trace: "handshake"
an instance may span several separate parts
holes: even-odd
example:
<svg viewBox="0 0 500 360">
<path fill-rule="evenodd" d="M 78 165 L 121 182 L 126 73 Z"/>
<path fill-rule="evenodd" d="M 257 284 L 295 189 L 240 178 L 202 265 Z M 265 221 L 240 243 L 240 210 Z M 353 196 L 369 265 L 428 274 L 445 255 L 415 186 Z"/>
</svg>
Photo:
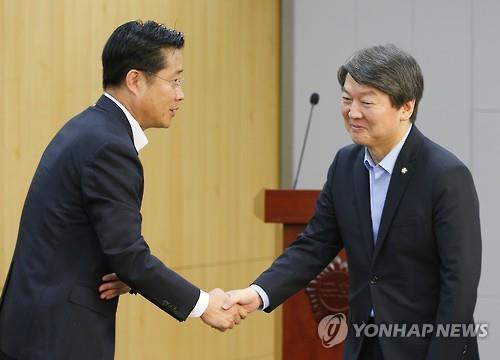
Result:
<svg viewBox="0 0 500 360">
<path fill-rule="evenodd" d="M 213 328 L 223 331 L 230 329 L 237 325 L 251 313 L 257 309 L 262 305 L 262 300 L 256 291 L 249 287 L 247 288 L 225 292 L 218 288 L 214 289 L 209 292 L 209 302 L 207 307 L 201 316 L 202 321 Z M 120 280 L 114 272 L 103 277 L 103 284 L 99 287 L 100 297 L 102 299 L 108 300 L 129 292 L 131 288 Z"/>
<path fill-rule="evenodd" d="M 209 293 L 210 298 L 208 306 L 204 313 L 200 316 L 203 322 L 212 327 L 221 331 L 231 329 L 237 325 L 251 313 L 260 307 L 262 303 L 261 299 L 257 292 L 251 288 L 242 289 L 225 292 L 217 287 Z"/>
</svg>

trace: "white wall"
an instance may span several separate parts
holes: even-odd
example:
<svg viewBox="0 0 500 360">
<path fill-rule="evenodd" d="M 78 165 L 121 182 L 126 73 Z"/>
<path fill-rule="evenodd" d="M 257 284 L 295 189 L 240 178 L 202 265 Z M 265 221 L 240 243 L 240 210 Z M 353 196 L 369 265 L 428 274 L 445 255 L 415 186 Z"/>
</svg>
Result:
<svg viewBox="0 0 500 360">
<path fill-rule="evenodd" d="M 320 101 L 315 110 L 308 143 L 297 188 L 320 188 L 324 181 L 327 169 L 338 148 L 351 142 L 344 129 L 339 112 L 340 91 L 336 76 L 337 68 L 356 50 L 363 47 L 391 42 L 414 55 L 424 72 L 425 89 L 416 124 L 427 136 L 452 151 L 468 165 L 473 173 L 480 199 L 483 237 L 483 268 L 475 319 L 490 322 L 490 336 L 480 341 L 481 356 L 486 359 L 496 358 L 495 341 L 500 344 L 500 289 L 498 285 L 500 243 L 497 243 L 496 208 L 500 202 L 500 140 L 500 90 L 500 47 L 497 40 L 500 35 L 500 2 L 496 0 L 349 0 L 282 0 L 282 187 L 289 187 L 296 169 L 309 109 L 309 95 L 316 90 L 320 95 Z"/>
</svg>

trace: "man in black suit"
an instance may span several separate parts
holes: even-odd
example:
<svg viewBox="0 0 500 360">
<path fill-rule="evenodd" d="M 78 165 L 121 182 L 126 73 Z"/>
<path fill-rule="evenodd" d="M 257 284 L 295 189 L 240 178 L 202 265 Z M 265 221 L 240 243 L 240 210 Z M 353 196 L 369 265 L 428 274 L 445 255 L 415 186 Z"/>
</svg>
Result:
<svg viewBox="0 0 500 360">
<path fill-rule="evenodd" d="M 0 303 L 0 358 L 24 360 L 108 360 L 114 357 L 115 318 L 118 298 L 101 299 L 98 289 L 104 274 L 115 283 L 119 283 L 118 291 L 130 290 L 116 279 L 116 275 L 137 292 L 178 320 L 183 322 L 188 316 L 200 317 L 208 324 L 222 330 L 233 327 L 246 314 L 243 309 L 227 312 L 221 309 L 226 293 L 218 288 L 207 294 L 167 267 L 151 253 L 141 234 L 141 204 L 143 192 L 143 170 L 137 152 L 148 143 L 143 130 L 150 128 L 168 128 L 185 97 L 181 88 L 183 66 L 182 51 L 184 43 L 183 34 L 155 22 L 132 21 L 117 27 L 107 42 L 102 53 L 104 94 L 96 103 L 66 123 L 46 148 L 32 181 L 24 206 L 15 251 Z"/>
<path fill-rule="evenodd" d="M 365 48 L 353 55 L 338 71 L 338 79 L 342 89 L 341 111 L 346 128 L 354 143 L 339 150 L 328 172 L 327 180 L 317 201 L 315 213 L 305 230 L 289 248 L 248 288 L 230 292 L 233 300 L 224 305 L 228 308 L 234 303 L 244 304 L 249 312 L 261 306 L 268 313 L 308 283 L 330 263 L 343 247 L 347 251 L 350 276 L 349 307 L 349 327 L 344 354 L 344 359 L 434 359 L 479 359 L 476 337 L 459 332 L 452 337 L 441 336 L 436 330 L 454 324 L 472 324 L 481 266 L 481 241 L 478 200 L 471 175 L 466 166 L 450 152 L 425 137 L 414 124 L 423 89 L 423 79 L 420 68 L 414 58 L 392 45 Z M 406 326 L 404 335 L 374 337 L 354 330 L 371 323 L 375 325 L 394 324 L 401 330 Z M 412 325 L 418 330 L 406 338 Z"/>
</svg>

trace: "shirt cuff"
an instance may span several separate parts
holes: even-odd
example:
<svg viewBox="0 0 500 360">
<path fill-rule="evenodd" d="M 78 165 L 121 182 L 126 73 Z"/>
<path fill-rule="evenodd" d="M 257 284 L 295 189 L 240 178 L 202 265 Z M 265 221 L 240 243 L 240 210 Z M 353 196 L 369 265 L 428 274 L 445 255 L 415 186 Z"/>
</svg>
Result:
<svg viewBox="0 0 500 360">
<path fill-rule="evenodd" d="M 208 306 L 209 302 L 209 294 L 204 291 L 200 289 L 200 295 L 198 300 L 195 306 L 189 316 L 190 317 L 199 317 L 204 313 Z"/>
<path fill-rule="evenodd" d="M 265 310 L 268 306 L 269 308 L 269 298 L 267 294 L 260 286 L 255 284 L 251 284 L 250 287 L 256 291 L 260 297 L 262 301 L 262 307 L 259 309 L 261 310 Z"/>
</svg>

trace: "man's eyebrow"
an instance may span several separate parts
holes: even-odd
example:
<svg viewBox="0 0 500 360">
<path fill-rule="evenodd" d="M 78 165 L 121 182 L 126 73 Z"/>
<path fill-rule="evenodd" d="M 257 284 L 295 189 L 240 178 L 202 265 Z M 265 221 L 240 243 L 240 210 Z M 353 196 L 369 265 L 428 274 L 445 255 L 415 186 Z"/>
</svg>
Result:
<svg viewBox="0 0 500 360">
<path fill-rule="evenodd" d="M 373 90 L 369 89 L 369 90 L 360 91 L 360 96 L 373 95 L 377 95 L 377 93 Z M 347 89 L 343 86 L 342 86 L 341 90 L 349 95 L 351 95 Z"/>
<path fill-rule="evenodd" d="M 364 95 L 377 95 L 377 93 L 373 90 L 368 90 L 364 91 L 361 91 L 361 95 L 363 96 Z"/>
</svg>

